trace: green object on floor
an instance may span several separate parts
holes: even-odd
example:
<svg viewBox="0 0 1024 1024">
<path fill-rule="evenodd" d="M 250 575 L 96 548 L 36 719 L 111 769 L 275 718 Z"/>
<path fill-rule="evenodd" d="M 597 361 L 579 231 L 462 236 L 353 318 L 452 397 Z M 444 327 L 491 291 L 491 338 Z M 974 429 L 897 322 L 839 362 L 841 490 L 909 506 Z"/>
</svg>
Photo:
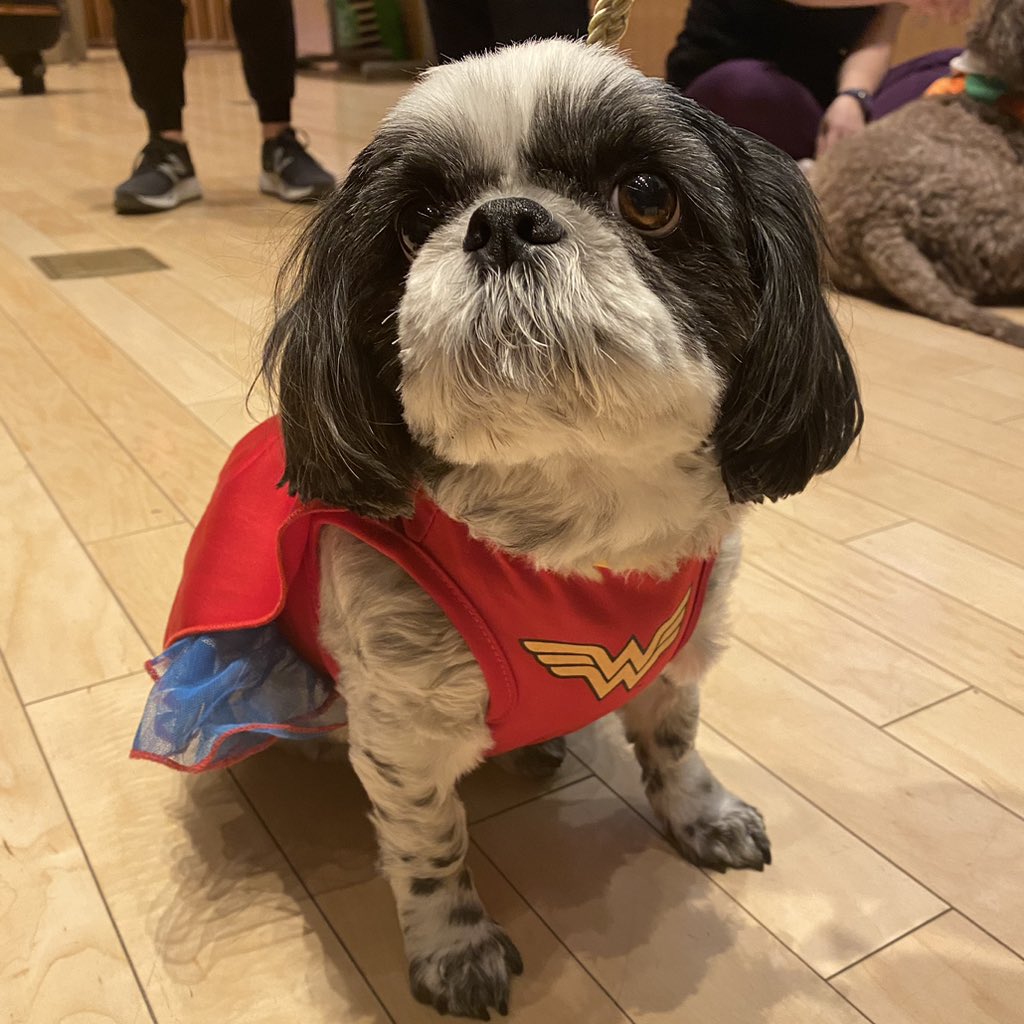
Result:
<svg viewBox="0 0 1024 1024">
<path fill-rule="evenodd" d="M 368 49 L 385 50 L 393 60 L 403 60 L 408 58 L 401 8 L 398 0 L 334 0 L 336 42 L 342 49 Z"/>
</svg>

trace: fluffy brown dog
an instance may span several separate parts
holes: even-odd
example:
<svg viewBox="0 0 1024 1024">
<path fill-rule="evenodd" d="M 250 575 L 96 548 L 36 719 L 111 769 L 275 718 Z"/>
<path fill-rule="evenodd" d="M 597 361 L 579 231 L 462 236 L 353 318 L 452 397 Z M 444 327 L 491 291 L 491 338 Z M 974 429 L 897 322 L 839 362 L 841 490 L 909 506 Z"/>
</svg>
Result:
<svg viewBox="0 0 1024 1024">
<path fill-rule="evenodd" d="M 831 149 L 816 165 L 811 175 L 822 206 L 832 251 L 831 268 L 836 286 L 855 293 L 887 293 L 923 315 L 1024 347 L 1024 327 L 979 307 L 978 303 L 1012 302 L 1024 299 L 1024 0 L 987 0 L 968 35 L 968 49 L 961 58 L 977 84 L 994 92 L 1004 85 L 1007 92 L 997 101 L 981 101 L 964 93 L 921 98 Z"/>
</svg>

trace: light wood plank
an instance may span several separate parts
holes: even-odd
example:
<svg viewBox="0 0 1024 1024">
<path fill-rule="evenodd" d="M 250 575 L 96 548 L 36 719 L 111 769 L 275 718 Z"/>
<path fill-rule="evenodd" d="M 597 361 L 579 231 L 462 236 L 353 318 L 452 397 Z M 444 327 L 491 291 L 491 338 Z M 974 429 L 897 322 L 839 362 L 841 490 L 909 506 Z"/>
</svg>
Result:
<svg viewBox="0 0 1024 1024">
<path fill-rule="evenodd" d="M 968 604 L 1020 630 L 1024 630 L 1024 568 L 1005 561 L 948 536 L 916 523 L 909 523 L 855 541 L 850 545 L 881 562 Z"/>
<path fill-rule="evenodd" d="M 282 743 L 260 757 L 249 758 L 232 771 L 261 817 L 276 837 L 308 889 L 317 897 L 371 880 L 377 875 L 378 849 L 369 819 L 370 803 L 349 762 L 345 745 L 326 744 L 317 750 L 304 743 L 299 750 L 294 744 Z M 590 771 L 571 755 L 555 776 L 547 780 L 531 780 L 510 775 L 495 765 L 486 764 L 460 783 L 469 821 L 477 821 L 534 798 L 554 788 L 588 776 Z"/>
<path fill-rule="evenodd" d="M 980 692 L 970 691 L 919 712 L 888 727 L 889 731 L 1004 806 L 1024 817 L 1024 716 Z"/>
<path fill-rule="evenodd" d="M 5 370 L 0 376 L 0 410 L 5 425 L 79 537 L 87 541 L 182 521 L 180 514 L 84 404 L 58 376 L 5 314 L 0 313 L 0 356 Z"/>
<path fill-rule="evenodd" d="M 819 478 L 800 494 L 771 506 L 779 513 L 836 540 L 844 541 L 905 521 L 902 515 L 866 499 L 843 491 L 829 484 L 827 480 Z"/>
<path fill-rule="evenodd" d="M 158 383 L 183 403 L 204 401 L 232 394 L 238 387 L 238 376 L 204 352 L 103 279 L 84 279 L 57 282 L 55 288 L 71 305 Z"/>
<path fill-rule="evenodd" d="M 201 515 L 227 452 L 222 442 L 48 287 L 40 275 L 0 247 L 0 304 L 49 362 L 178 507 L 194 522 Z"/>
<path fill-rule="evenodd" d="M 1017 951 L 1024 952 L 1024 821 L 1012 814 L 742 644 L 734 644 L 703 691 L 703 717 L 715 729 L 938 896 Z"/>
<path fill-rule="evenodd" d="M 1019 468 L 1024 468 L 1024 449 L 1015 435 L 1004 426 L 932 404 L 928 400 L 878 384 L 873 384 L 866 390 L 865 405 L 869 415 L 873 413 L 912 429 L 925 432 L 950 443 Z"/>
<path fill-rule="evenodd" d="M 964 604 L 879 563 L 848 546 L 840 545 L 765 510 L 749 519 L 746 532 L 748 538 L 747 557 L 765 572 L 783 575 L 789 583 L 828 606 L 858 621 L 924 658 L 932 660 L 960 678 L 1001 698 L 1024 708 L 1024 660 L 1017 655 L 1022 640 L 1018 631 Z"/>
<path fill-rule="evenodd" d="M 994 386 L 989 375 L 1011 372 L 984 367 L 955 377 L 936 370 L 935 360 L 927 359 L 921 363 L 914 363 L 902 349 L 897 357 L 885 355 L 870 346 L 861 346 L 858 366 L 861 381 L 870 385 L 877 383 L 936 405 L 991 422 L 997 422 L 1011 416 L 1024 414 L 1024 385 L 1016 390 Z"/>
<path fill-rule="evenodd" d="M 876 724 L 888 722 L 966 688 L 967 683 L 864 626 L 856 616 L 841 613 L 775 578 L 748 561 L 743 565 L 730 597 L 735 635 Z"/>
<path fill-rule="evenodd" d="M 873 455 L 869 457 L 847 459 L 828 476 L 831 482 L 846 492 L 867 497 L 905 516 L 950 534 L 981 549 L 1024 565 L 1024 514 L 996 504 L 980 496 Z"/>
<path fill-rule="evenodd" d="M 257 341 L 250 326 L 229 315 L 219 306 L 184 284 L 175 275 L 161 272 L 123 276 L 112 280 L 112 284 L 173 329 L 224 365 L 247 386 L 254 379 L 257 368 Z"/>
<path fill-rule="evenodd" d="M 126 756 L 149 681 L 141 675 L 30 706 L 31 716 L 112 913 L 143 981 L 158 1020 L 280 1024 L 287 1020 L 355 1024 L 384 1024 L 386 1015 L 271 838 L 226 773 L 189 777 L 157 765 L 131 761 Z"/>
<path fill-rule="evenodd" d="M 931 436 L 925 432 L 911 429 L 878 416 L 869 417 L 861 450 L 867 458 L 878 456 L 914 471 L 918 471 L 961 490 L 966 490 L 1017 512 L 1024 506 L 1024 470 Z"/>
<path fill-rule="evenodd" d="M 0 430 L 0 546 L 4 562 L 0 580 L 0 645 L 23 700 L 32 700 L 135 671 L 146 656 L 143 642 L 5 431 Z"/>
<path fill-rule="evenodd" d="M 258 424 L 268 417 L 272 412 L 269 401 L 262 390 L 254 391 L 252 395 L 247 397 L 244 390 L 240 388 L 235 396 L 190 405 L 192 412 L 228 445 L 234 445 Z"/>
<path fill-rule="evenodd" d="M 489 913 L 506 928 L 524 958 L 524 975 L 513 979 L 509 1019 L 517 1024 L 549 1024 L 573 1020 L 606 1024 L 629 1024 L 625 1016 L 487 860 L 476 849 L 471 849 L 468 860 L 478 891 Z M 398 918 L 387 882 L 378 880 L 327 894 L 319 899 L 325 913 L 398 1024 L 438 1024 L 437 1012 L 416 1002 L 411 995 Z"/>
<path fill-rule="evenodd" d="M 1021 351 L 1000 341 L 921 317 L 905 311 L 880 305 L 871 301 L 844 295 L 842 301 L 843 309 L 857 322 L 857 339 L 868 333 L 889 352 L 901 351 L 905 345 L 910 363 L 917 361 L 914 348 L 939 356 L 968 361 L 977 365 L 1008 369 L 1015 373 L 1021 372 L 1022 360 Z"/>
<path fill-rule="evenodd" d="M 765 817 L 773 848 L 773 862 L 763 875 L 747 872 L 731 872 L 712 879 L 823 977 L 827 978 L 940 913 L 947 906 L 710 729 L 702 729 L 697 744 L 705 760 L 727 788 L 756 805 Z M 572 750 L 611 788 L 620 795 L 660 833 L 661 829 L 645 796 L 635 758 L 625 742 L 619 722 L 606 718 L 571 739 Z"/>
<path fill-rule="evenodd" d="M 0 210 L 0 240 L 5 248 L 27 262 L 33 256 L 52 253 L 61 250 L 50 237 L 17 215 L 6 204 Z"/>
<path fill-rule="evenodd" d="M 54 1024 L 65 1021 L 107 1022 L 122 1024 L 149 1020 L 149 1015 L 129 965 L 45 765 L 10 680 L 0 662 L 0 720 L 3 724 L 3 742 L 0 746 L 0 987 L 2 1003 L 0 1018 L 13 1024 Z"/>
<path fill-rule="evenodd" d="M 111 588 L 118 597 L 153 653 L 161 651 L 169 612 L 180 580 L 184 555 L 193 531 L 189 524 L 179 524 L 163 528 L 97 542 L 89 545 L 89 550 Z"/>
<path fill-rule="evenodd" d="M 836 987 L 876 1024 L 1019 1024 L 1024 1000 L 1024 966 L 1016 957 L 957 913 L 949 913 L 834 979 Z"/>
<path fill-rule="evenodd" d="M 687 864 L 605 785 L 596 779 L 581 782 L 476 826 L 472 831 L 480 847 L 636 1024 L 689 1020 L 762 1022 L 766 1024 L 847 1024 L 861 1019 L 832 989 L 697 870 Z"/>
<path fill-rule="evenodd" d="M 890 361 L 919 367 L 922 375 L 934 380 L 966 374 L 992 366 L 985 358 L 985 354 L 964 343 L 942 349 L 929 342 L 925 332 L 902 332 L 897 340 L 891 330 L 880 330 L 862 304 L 853 308 L 840 309 L 839 320 L 854 351 L 856 368 L 861 379 L 882 375 L 874 371 Z"/>
<path fill-rule="evenodd" d="M 86 231 L 88 227 L 87 223 L 74 214 L 65 206 L 59 206 L 48 201 L 31 189 L 19 189 L 5 191 L 3 205 L 6 210 L 17 214 L 20 219 L 41 234 L 53 237 L 57 234 L 66 234 Z"/>
<path fill-rule="evenodd" d="M 1024 365 L 1015 372 L 1006 368 L 999 368 L 987 367 L 964 374 L 962 378 L 965 382 L 983 387 L 988 391 L 997 393 L 1012 400 L 1024 402 Z M 1024 416 L 1024 412 L 1019 412 L 1017 416 Z M 1015 414 L 1009 413 L 1007 419 Z"/>
</svg>

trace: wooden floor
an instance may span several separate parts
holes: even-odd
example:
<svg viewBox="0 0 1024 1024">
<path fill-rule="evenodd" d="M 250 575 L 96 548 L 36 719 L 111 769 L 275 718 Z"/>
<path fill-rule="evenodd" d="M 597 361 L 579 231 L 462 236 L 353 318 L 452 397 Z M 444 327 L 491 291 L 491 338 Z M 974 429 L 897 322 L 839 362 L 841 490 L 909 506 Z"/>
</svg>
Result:
<svg viewBox="0 0 1024 1024">
<path fill-rule="evenodd" d="M 104 55 L 77 69 L 53 69 L 49 98 L 0 97 L 0 652 L 0 1020 L 5 1024 L 154 1021 L 205 1024 L 427 1022 L 436 1018 L 410 999 L 391 896 L 376 874 L 365 800 L 346 762 L 315 762 L 273 751 L 229 772 L 191 779 L 126 757 L 148 684 L 140 665 L 159 643 L 182 552 L 229 444 L 247 428 L 243 400 L 279 254 L 305 214 L 255 194 L 259 143 L 234 55 L 203 54 L 189 64 L 189 126 L 206 200 L 156 218 L 115 218 L 109 199 L 144 137 L 117 62 Z M 859 453 L 803 497 L 751 515 L 732 649 L 705 689 L 703 751 L 725 781 L 765 811 L 776 861 L 765 874 L 706 875 L 682 862 L 652 827 L 634 769 L 612 724 L 572 739 L 573 757 L 547 792 L 484 768 L 464 786 L 474 823 L 471 859 L 486 903 L 522 948 L 528 969 L 515 988 L 512 1020 L 526 1024 L 691 1024 L 1021 1024 L 1024 1013 L 1024 352 L 896 312 L 846 300 L 841 305 L 863 377 L 869 420 Z M 301 80 L 296 114 L 325 163 L 342 170 L 401 87 Z M 166 271 L 61 282 L 45 279 L 29 256 L 141 245 L 169 265 Z"/>
</svg>

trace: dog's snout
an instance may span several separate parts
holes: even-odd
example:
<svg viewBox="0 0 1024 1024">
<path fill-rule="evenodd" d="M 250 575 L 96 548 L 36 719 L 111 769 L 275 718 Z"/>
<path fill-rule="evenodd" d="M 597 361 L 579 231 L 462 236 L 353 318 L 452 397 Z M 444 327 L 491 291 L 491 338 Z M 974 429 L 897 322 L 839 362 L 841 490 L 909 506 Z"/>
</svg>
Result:
<svg viewBox="0 0 1024 1024">
<path fill-rule="evenodd" d="M 543 205 L 527 198 L 514 197 L 489 200 L 475 209 L 468 226 L 463 247 L 465 251 L 478 253 L 480 258 L 497 269 L 506 270 L 516 261 L 524 259 L 535 246 L 555 244 L 565 237 L 565 230 Z"/>
</svg>

